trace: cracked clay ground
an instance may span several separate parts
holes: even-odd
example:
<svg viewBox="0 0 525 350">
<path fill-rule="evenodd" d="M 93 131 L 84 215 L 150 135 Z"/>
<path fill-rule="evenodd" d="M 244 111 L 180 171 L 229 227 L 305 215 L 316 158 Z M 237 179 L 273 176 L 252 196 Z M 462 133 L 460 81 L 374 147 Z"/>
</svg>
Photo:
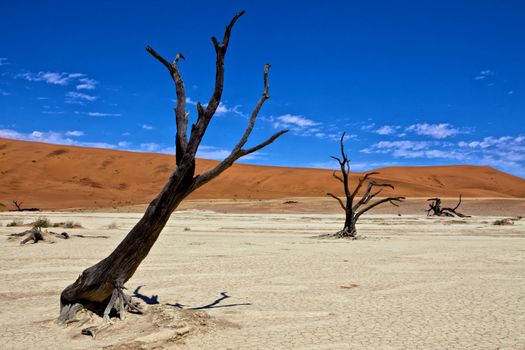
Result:
<svg viewBox="0 0 525 350">
<path fill-rule="evenodd" d="M 365 239 L 354 241 L 318 239 L 311 236 L 337 231 L 341 223 L 342 216 L 313 214 L 222 214 L 193 210 L 175 213 L 147 258 L 127 285 L 130 291 L 143 284 L 140 292 L 145 296 L 157 295 L 161 304 L 179 304 L 186 308 L 209 306 L 201 310 L 211 316 L 209 330 L 189 335 L 182 341 L 162 343 L 161 348 L 192 349 L 525 349 L 525 219 L 510 226 L 493 226 L 491 217 L 476 217 L 468 219 L 427 218 L 422 216 L 406 216 L 372 215 L 362 219 L 358 229 Z M 80 223 L 86 228 L 69 231 L 86 235 L 110 235 L 108 239 L 76 238 L 51 244 L 20 245 L 6 239 L 8 234 L 24 230 L 19 227 L 4 227 L 15 218 L 30 223 L 35 214 L 0 213 L 0 293 L 3 302 L 0 311 L 0 336 L 3 349 L 90 349 L 121 345 L 156 332 L 141 315 L 116 323 L 113 330 L 93 340 L 71 327 L 64 329 L 52 322 L 58 314 L 59 292 L 84 269 L 107 255 L 124 236 L 141 214 L 103 213 L 49 213 L 45 215 L 53 222 L 72 220 Z M 118 228 L 107 228 L 114 222 Z"/>
</svg>

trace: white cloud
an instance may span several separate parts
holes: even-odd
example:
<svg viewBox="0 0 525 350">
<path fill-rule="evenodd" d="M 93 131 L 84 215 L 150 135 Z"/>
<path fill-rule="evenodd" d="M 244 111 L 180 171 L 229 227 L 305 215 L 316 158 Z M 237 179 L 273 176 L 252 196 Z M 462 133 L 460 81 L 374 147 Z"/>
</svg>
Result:
<svg viewBox="0 0 525 350">
<path fill-rule="evenodd" d="M 285 127 L 294 127 L 303 128 L 310 127 L 318 125 L 320 125 L 320 123 L 314 121 L 306 118 L 300 115 L 296 115 L 286 114 L 278 117 L 277 118 L 277 123 L 281 124 Z"/>
<path fill-rule="evenodd" d="M 434 158 L 449 159 L 462 160 L 466 158 L 463 152 L 459 152 L 452 149 L 443 150 L 443 144 L 436 141 L 412 141 L 405 140 L 401 141 L 381 141 L 372 145 L 371 147 L 361 150 L 362 153 L 371 154 L 390 154 L 396 158 L 419 158 L 436 159 Z M 440 147 L 437 149 L 432 147 Z"/>
<path fill-rule="evenodd" d="M 140 144 L 140 148 L 142 151 L 149 152 L 153 152 L 158 151 L 161 147 L 159 144 L 151 142 L 152 143 L 142 143 Z"/>
<path fill-rule="evenodd" d="M 44 132 L 36 130 L 29 133 L 23 133 L 8 129 L 0 129 L 0 137 L 5 138 L 26 141 L 44 142 L 45 143 L 68 145 L 72 145 L 88 147 L 93 147 L 113 149 L 117 148 L 117 146 L 106 142 L 79 142 L 67 136 L 77 137 L 85 134 L 81 131 L 69 131 L 65 132 L 51 131 Z"/>
<path fill-rule="evenodd" d="M 225 103 L 221 102 L 219 104 L 214 115 L 221 116 L 225 115 L 229 113 L 234 113 L 240 116 L 245 117 L 246 117 L 246 114 L 242 112 L 239 108 L 242 106 L 238 105 L 237 105 L 233 107 L 228 107 Z M 185 102 L 186 100 L 186 104 L 195 105 L 197 104 L 197 101 L 192 100 L 190 97 L 186 97 Z M 204 104 L 203 107 L 206 108 L 208 104 Z M 177 100 L 173 100 L 174 103 Z"/>
<path fill-rule="evenodd" d="M 0 66 L 6 65 L 9 64 L 8 61 L 8 59 L 4 57 L 0 57 Z"/>
<path fill-rule="evenodd" d="M 0 96 L 8 96 L 11 94 L 5 91 L 0 89 Z"/>
<path fill-rule="evenodd" d="M 115 116 L 121 116 L 121 114 L 117 113 L 110 113 L 92 112 L 88 112 L 87 115 L 97 117 Z"/>
<path fill-rule="evenodd" d="M 226 113 L 230 112 L 230 108 L 229 108 L 224 104 L 221 102 L 220 101 L 219 105 L 216 110 L 215 114 L 219 116 L 222 115 L 226 114 Z"/>
<path fill-rule="evenodd" d="M 399 126 L 395 126 L 385 125 L 379 128 L 374 131 L 376 134 L 383 135 L 391 135 L 395 133 L 400 127 Z"/>
<path fill-rule="evenodd" d="M 85 89 L 86 90 L 91 90 L 95 89 L 95 88 L 98 83 L 96 80 L 89 78 L 81 78 L 80 80 L 79 78 L 79 83 L 77 84 L 76 89 L 79 90 Z"/>
<path fill-rule="evenodd" d="M 197 103 L 198 102 L 193 100 L 189 97 L 186 97 L 185 101 L 187 104 L 196 105 Z M 173 100 L 173 102 L 176 102 L 176 100 Z"/>
<path fill-rule="evenodd" d="M 67 136 L 71 136 L 76 137 L 84 136 L 85 134 L 84 132 L 76 130 L 72 130 L 74 131 L 68 131 L 64 134 Z"/>
<path fill-rule="evenodd" d="M 359 128 L 364 131 L 368 131 L 374 128 L 375 127 L 375 123 L 371 123 L 363 125 Z"/>
<path fill-rule="evenodd" d="M 97 97 L 95 96 L 82 93 L 73 91 L 71 91 L 65 94 L 66 98 L 65 102 L 68 103 L 75 104 L 79 104 L 83 105 L 87 102 L 91 102 L 97 99 Z"/>
<path fill-rule="evenodd" d="M 478 74 L 478 75 L 473 78 L 476 80 L 484 80 L 486 78 L 494 75 L 494 72 L 490 70 L 486 69 L 488 70 L 481 70 Z"/>
<path fill-rule="evenodd" d="M 121 141 L 117 143 L 118 146 L 124 148 L 126 148 L 130 146 L 132 144 L 129 142 L 125 141 Z"/>
<path fill-rule="evenodd" d="M 441 139 L 456 135 L 460 133 L 459 129 L 452 127 L 449 123 L 433 124 L 423 123 L 421 124 L 413 124 L 406 128 L 406 131 L 414 132 L 419 135 L 429 136 L 437 139 Z"/>
<path fill-rule="evenodd" d="M 513 95 L 514 93 L 514 91 L 513 90 L 509 90 L 508 93 L 508 95 Z"/>
<path fill-rule="evenodd" d="M 70 74 L 63 72 L 45 72 L 41 71 L 37 73 L 32 73 L 28 72 L 26 73 L 18 74 L 17 77 L 22 78 L 28 81 L 37 82 L 43 81 L 49 84 L 58 85 L 62 85 L 64 86 L 69 84 L 71 80 L 77 78 L 77 73 Z"/>
<path fill-rule="evenodd" d="M 37 73 L 28 72 L 19 74 L 16 77 L 32 82 L 43 82 L 54 85 L 66 86 L 71 84 L 75 84 L 77 90 L 94 90 L 99 82 L 81 73 L 53 72 L 41 71 Z"/>
<path fill-rule="evenodd" d="M 224 149 L 219 148 L 212 146 L 201 145 L 198 149 L 197 156 L 197 157 L 206 159 L 217 160 L 222 160 L 226 158 L 231 152 L 231 151 Z"/>
<path fill-rule="evenodd" d="M 205 145 L 200 145 L 197 152 L 197 157 L 200 158 L 214 160 L 222 160 L 231 154 L 231 150 L 221 148 L 213 146 Z M 264 154 L 263 152 L 256 152 L 245 156 L 240 159 L 240 161 L 246 160 L 261 159 Z"/>
<path fill-rule="evenodd" d="M 143 124 L 142 127 L 143 129 L 148 130 L 152 130 L 153 128 L 153 126 L 147 124 Z"/>
<path fill-rule="evenodd" d="M 78 144 L 85 147 L 91 147 L 109 149 L 115 149 L 118 147 L 115 145 L 103 142 L 83 142 Z"/>
</svg>

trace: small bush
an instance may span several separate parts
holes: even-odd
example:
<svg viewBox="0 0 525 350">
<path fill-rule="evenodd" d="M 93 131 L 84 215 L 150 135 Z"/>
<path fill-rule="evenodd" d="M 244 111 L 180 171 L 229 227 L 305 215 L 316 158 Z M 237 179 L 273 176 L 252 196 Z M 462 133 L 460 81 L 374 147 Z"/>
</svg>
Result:
<svg viewBox="0 0 525 350">
<path fill-rule="evenodd" d="M 52 226 L 52 224 L 47 217 L 40 217 L 32 224 L 34 227 L 43 228 L 47 228 L 51 226 Z"/>
<path fill-rule="evenodd" d="M 23 224 L 24 223 L 18 220 L 14 220 L 12 221 L 5 226 L 10 227 L 22 226 Z"/>
<path fill-rule="evenodd" d="M 493 225 L 503 226 L 506 225 L 512 225 L 515 223 L 510 219 L 498 219 L 493 222 Z"/>
<path fill-rule="evenodd" d="M 113 222 L 106 227 L 109 229 L 117 229 L 119 228 L 117 223 L 115 222 Z"/>
<path fill-rule="evenodd" d="M 56 227 L 54 228 L 59 227 L 61 226 L 61 223 L 53 223 L 52 227 Z"/>
<path fill-rule="evenodd" d="M 83 227 L 79 224 L 81 223 L 70 221 L 66 221 L 63 225 L 64 228 L 80 228 Z"/>
<path fill-rule="evenodd" d="M 185 226 L 184 231 L 191 231 L 191 228 L 187 227 L 186 228 Z"/>
</svg>

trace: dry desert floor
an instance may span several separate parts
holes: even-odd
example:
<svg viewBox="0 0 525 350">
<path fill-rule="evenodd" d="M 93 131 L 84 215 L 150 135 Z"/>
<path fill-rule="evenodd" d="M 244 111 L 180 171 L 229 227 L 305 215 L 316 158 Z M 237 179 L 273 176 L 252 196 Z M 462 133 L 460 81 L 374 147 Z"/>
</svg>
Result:
<svg viewBox="0 0 525 350">
<path fill-rule="evenodd" d="M 428 218 L 422 215 L 371 215 L 363 218 L 357 228 L 364 238 L 356 241 L 321 239 L 315 236 L 338 231 L 344 218 L 337 214 L 220 213 L 198 210 L 186 210 L 175 213 L 147 258 L 127 285 L 129 293 L 137 292 L 137 296 L 148 302 L 146 315 L 129 315 L 124 321 L 116 320 L 114 325 L 94 339 L 82 335 L 73 323 L 66 328 L 56 324 L 61 289 L 76 279 L 80 272 L 109 254 L 141 215 L 134 213 L 68 212 L 28 213 L 0 212 L 0 297 L 0 336 L 3 349 L 138 349 L 161 348 L 188 349 L 525 349 L 525 219 L 508 226 L 494 226 L 495 217 L 480 216 L 466 219 Z M 85 228 L 64 230 L 87 237 L 19 246 L 19 240 L 8 240 L 8 235 L 28 228 L 5 226 L 13 220 L 28 223 L 43 215 L 53 222 L 75 221 Z"/>
</svg>

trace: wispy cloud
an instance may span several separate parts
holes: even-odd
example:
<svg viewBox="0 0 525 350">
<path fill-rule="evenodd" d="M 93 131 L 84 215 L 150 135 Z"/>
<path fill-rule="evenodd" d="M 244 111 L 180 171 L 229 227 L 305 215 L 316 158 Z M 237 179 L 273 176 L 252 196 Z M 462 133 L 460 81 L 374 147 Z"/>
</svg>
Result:
<svg viewBox="0 0 525 350">
<path fill-rule="evenodd" d="M 375 130 L 374 132 L 379 135 L 392 135 L 396 133 L 396 131 L 401 127 L 399 126 L 384 125 Z"/>
<path fill-rule="evenodd" d="M 291 128 L 302 128 L 300 129 L 316 126 L 321 124 L 314 121 L 306 118 L 300 115 L 285 114 L 280 116 L 276 118 L 276 127 L 281 126 Z"/>
<path fill-rule="evenodd" d="M 54 85 L 67 86 L 71 84 L 75 85 L 77 90 L 94 90 L 99 82 L 94 79 L 87 77 L 86 74 L 81 73 L 51 72 L 41 71 L 37 73 L 27 72 L 16 75 L 17 78 L 23 79 L 32 82 L 44 82 L 48 84 Z"/>
<path fill-rule="evenodd" d="M 476 80 L 482 80 L 486 79 L 486 78 L 494 75 L 494 72 L 488 69 L 486 70 L 482 70 L 473 78 Z"/>
<path fill-rule="evenodd" d="M 441 139 L 453 136 L 459 134 L 460 130 L 447 123 L 435 124 L 421 123 L 423 124 L 413 124 L 406 128 L 406 131 L 410 132 L 414 132 L 419 135 L 428 136 L 433 137 L 431 138 Z"/>
<path fill-rule="evenodd" d="M 45 72 L 41 71 L 37 73 L 31 73 L 29 72 L 18 74 L 17 77 L 33 82 L 44 82 L 49 84 L 58 85 L 62 85 L 64 86 L 69 84 L 73 79 L 78 78 L 80 73 L 76 73 L 54 72 Z"/>
<path fill-rule="evenodd" d="M 142 129 L 147 130 L 152 130 L 153 128 L 153 126 L 147 124 L 143 124 L 142 127 Z"/>
<path fill-rule="evenodd" d="M 231 150 L 213 146 L 205 145 L 200 145 L 197 153 L 197 157 L 206 159 L 215 160 L 222 160 L 226 158 L 231 152 Z M 262 152 L 256 152 L 242 157 L 242 160 L 247 160 L 260 159 L 265 154 Z"/>
<path fill-rule="evenodd" d="M 8 59 L 4 57 L 0 57 L 0 66 L 8 65 L 9 63 Z"/>
<path fill-rule="evenodd" d="M 350 170 L 353 172 L 361 172 L 379 168 L 390 166 L 395 166 L 400 164 L 397 162 L 393 162 L 390 161 L 386 162 L 363 162 L 359 163 L 350 162 Z M 335 170 L 339 170 L 340 166 L 338 162 L 334 160 L 323 162 L 316 162 L 305 165 L 306 167 L 311 168 L 315 168 Z"/>
<path fill-rule="evenodd" d="M 122 115 L 118 113 L 111 113 L 93 112 L 88 112 L 87 115 L 95 117 L 112 117 L 114 116 L 117 117 Z"/>
<path fill-rule="evenodd" d="M 91 102 L 96 100 L 97 98 L 96 96 L 90 95 L 87 94 L 74 91 L 71 91 L 65 94 L 66 98 L 65 102 L 67 103 L 74 104 L 78 104 L 83 105 L 87 102 Z"/>
<path fill-rule="evenodd" d="M 442 150 L 442 146 L 440 142 L 434 141 L 412 141 L 404 140 L 402 141 L 380 141 L 367 148 L 361 150 L 362 153 L 371 154 L 390 154 L 396 158 L 421 158 L 434 159 L 436 158 L 461 160 L 466 159 L 465 155 L 461 152 L 456 151 L 452 149 L 450 150 Z"/>
<path fill-rule="evenodd" d="M 79 82 L 76 86 L 76 89 L 79 90 L 91 90 L 95 89 L 95 88 L 98 83 L 96 80 L 89 78 L 81 78 L 80 77 Z"/>
<path fill-rule="evenodd" d="M 70 131 L 68 131 L 64 134 L 67 136 L 78 137 L 83 136 L 86 134 L 82 131 L 74 130 Z"/>
<path fill-rule="evenodd" d="M 79 131 L 68 131 L 66 132 L 50 131 L 45 132 L 41 131 L 33 131 L 29 133 L 21 133 L 11 129 L 0 129 L 0 137 L 25 141 L 31 141 L 67 145 L 74 145 L 90 147 L 112 148 L 116 148 L 116 146 L 108 143 L 100 142 L 79 142 L 72 138 L 71 137 L 83 136 L 83 132 Z"/>
<path fill-rule="evenodd" d="M 525 135 L 519 135 L 517 136 L 487 136 L 480 140 L 449 142 L 439 140 L 427 141 L 411 141 L 407 140 L 399 141 L 381 141 L 374 144 L 367 148 L 361 150 L 362 153 L 369 154 L 378 154 L 389 155 L 395 158 L 416 159 L 431 159 L 454 160 L 474 164 L 495 166 L 500 169 L 516 173 L 525 174 Z"/>
<path fill-rule="evenodd" d="M 0 96 L 8 96 L 11 94 L 1 89 L 0 90 Z"/>
<path fill-rule="evenodd" d="M 221 102 L 219 104 L 214 115 L 221 116 L 225 115 L 229 113 L 233 113 L 246 118 L 246 114 L 241 111 L 240 108 L 242 106 L 238 105 L 231 107 L 227 106 L 225 103 Z M 186 104 L 195 105 L 198 103 L 194 100 L 189 97 L 186 97 Z M 203 104 L 203 107 L 206 108 L 208 104 Z M 176 99 L 172 101 L 176 102 Z"/>
</svg>

